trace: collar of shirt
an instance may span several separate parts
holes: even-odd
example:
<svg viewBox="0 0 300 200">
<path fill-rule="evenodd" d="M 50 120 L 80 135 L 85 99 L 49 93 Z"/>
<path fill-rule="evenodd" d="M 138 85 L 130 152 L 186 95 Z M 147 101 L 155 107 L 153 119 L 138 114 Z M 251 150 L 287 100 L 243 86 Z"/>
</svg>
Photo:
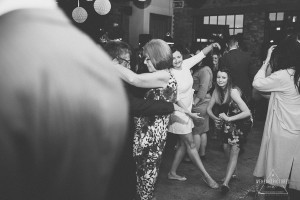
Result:
<svg viewBox="0 0 300 200">
<path fill-rule="evenodd" d="M 0 16 L 12 11 L 20 9 L 29 9 L 34 8 L 49 9 L 53 9 L 57 8 L 56 2 L 53 0 L 0 0 Z"/>
</svg>

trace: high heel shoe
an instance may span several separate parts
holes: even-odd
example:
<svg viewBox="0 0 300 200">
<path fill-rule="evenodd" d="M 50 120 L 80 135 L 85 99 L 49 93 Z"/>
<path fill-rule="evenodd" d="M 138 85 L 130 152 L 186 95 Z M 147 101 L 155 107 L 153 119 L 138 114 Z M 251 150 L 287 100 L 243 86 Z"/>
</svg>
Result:
<svg viewBox="0 0 300 200">
<path fill-rule="evenodd" d="M 214 189 L 220 188 L 219 187 L 218 183 L 214 181 L 211 177 L 204 177 L 206 176 L 202 177 L 202 180 L 210 187 Z"/>
</svg>

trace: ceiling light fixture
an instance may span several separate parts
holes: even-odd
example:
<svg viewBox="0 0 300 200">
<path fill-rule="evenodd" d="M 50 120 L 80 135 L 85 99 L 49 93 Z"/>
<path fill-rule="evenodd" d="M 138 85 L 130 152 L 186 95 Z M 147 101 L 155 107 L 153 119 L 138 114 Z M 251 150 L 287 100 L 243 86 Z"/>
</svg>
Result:
<svg viewBox="0 0 300 200">
<path fill-rule="evenodd" d="M 86 22 L 86 20 L 88 16 L 87 12 L 84 8 L 80 7 L 79 2 L 79 0 L 78 1 L 78 7 L 75 8 L 72 12 L 72 17 L 74 20 L 75 21 L 78 23 L 83 23 L 85 20 Z"/>
<path fill-rule="evenodd" d="M 105 15 L 108 14 L 111 9 L 111 4 L 109 0 L 96 0 L 94 3 L 94 8 L 97 13 L 101 15 Z"/>
</svg>

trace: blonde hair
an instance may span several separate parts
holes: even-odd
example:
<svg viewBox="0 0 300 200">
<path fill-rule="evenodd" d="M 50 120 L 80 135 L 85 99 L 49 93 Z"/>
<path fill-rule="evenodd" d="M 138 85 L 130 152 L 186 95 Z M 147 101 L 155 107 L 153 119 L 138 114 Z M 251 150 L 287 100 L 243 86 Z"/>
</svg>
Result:
<svg viewBox="0 0 300 200">
<path fill-rule="evenodd" d="M 147 43 L 143 48 L 143 52 L 144 56 L 149 56 L 150 59 L 154 67 L 158 70 L 167 69 L 171 68 L 173 63 L 173 59 L 172 52 L 168 44 L 164 41 L 160 39 L 153 39 Z"/>
</svg>

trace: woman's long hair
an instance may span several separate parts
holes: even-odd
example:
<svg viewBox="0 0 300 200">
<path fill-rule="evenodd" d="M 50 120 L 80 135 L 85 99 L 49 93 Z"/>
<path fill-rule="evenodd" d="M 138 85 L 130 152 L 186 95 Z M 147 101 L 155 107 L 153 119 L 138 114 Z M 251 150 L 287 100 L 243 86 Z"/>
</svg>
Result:
<svg viewBox="0 0 300 200">
<path fill-rule="evenodd" d="M 297 35 L 292 35 L 285 39 L 280 43 L 278 45 L 274 50 L 271 56 L 270 63 L 272 71 L 272 73 L 280 70 L 289 69 L 293 69 L 295 70 L 294 77 L 294 82 L 295 86 L 299 93 L 300 93 L 299 81 L 300 75 L 300 43 L 296 40 L 298 39 Z"/>
<path fill-rule="evenodd" d="M 149 56 L 150 59 L 155 68 L 155 69 L 159 70 L 172 68 L 173 66 L 173 56 L 170 48 L 168 44 L 164 41 L 160 39 L 151 39 L 143 48 L 143 55 L 145 56 Z"/>
<path fill-rule="evenodd" d="M 232 81 L 232 77 L 229 69 L 225 67 L 218 69 L 217 73 L 220 72 L 225 72 L 227 74 L 228 78 L 227 84 L 226 85 L 224 89 L 220 87 L 216 82 L 215 86 L 215 90 L 217 95 L 216 96 L 216 103 L 220 105 L 223 104 L 229 103 L 232 100 L 231 95 L 231 91 L 234 87 L 234 89 L 238 89 L 241 94 L 241 90 L 238 87 L 234 85 Z"/>
</svg>

